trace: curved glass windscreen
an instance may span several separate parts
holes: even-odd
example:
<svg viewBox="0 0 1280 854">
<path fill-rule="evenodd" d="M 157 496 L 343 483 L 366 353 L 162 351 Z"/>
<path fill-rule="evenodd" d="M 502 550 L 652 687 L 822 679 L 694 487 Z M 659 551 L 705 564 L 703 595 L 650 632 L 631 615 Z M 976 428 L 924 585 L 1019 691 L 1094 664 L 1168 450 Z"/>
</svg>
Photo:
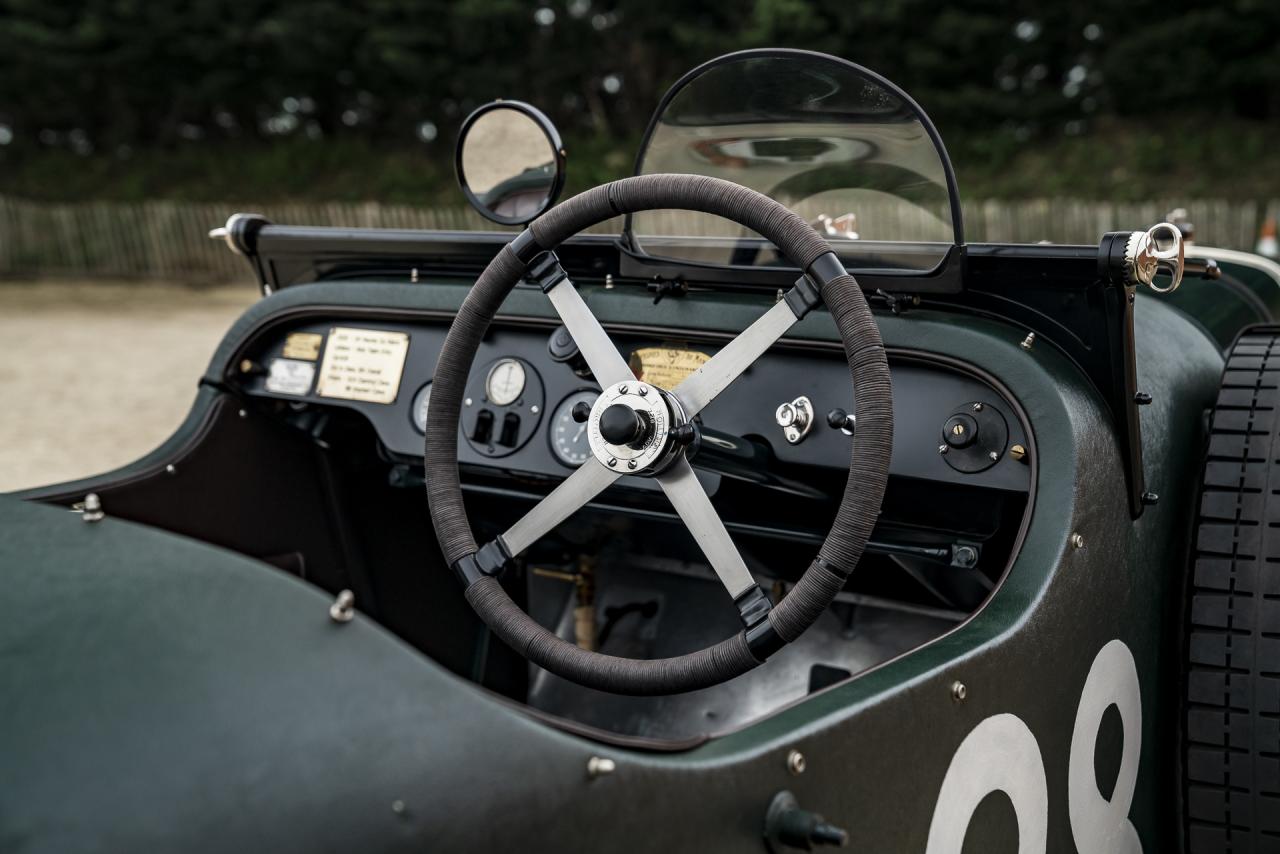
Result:
<svg viewBox="0 0 1280 854">
<path fill-rule="evenodd" d="M 773 52 L 766 54 L 746 54 L 710 63 L 670 95 L 655 121 L 640 162 L 640 174 L 671 173 L 699 174 L 721 178 L 755 189 L 785 204 L 826 236 L 850 269 L 933 270 L 957 241 L 945 162 L 915 107 L 893 89 L 848 63 L 822 54 Z M 707 214 L 683 211 L 652 211 L 634 214 L 630 231 L 636 246 L 648 255 L 714 265 L 788 266 L 770 243 L 730 221 Z"/>
</svg>

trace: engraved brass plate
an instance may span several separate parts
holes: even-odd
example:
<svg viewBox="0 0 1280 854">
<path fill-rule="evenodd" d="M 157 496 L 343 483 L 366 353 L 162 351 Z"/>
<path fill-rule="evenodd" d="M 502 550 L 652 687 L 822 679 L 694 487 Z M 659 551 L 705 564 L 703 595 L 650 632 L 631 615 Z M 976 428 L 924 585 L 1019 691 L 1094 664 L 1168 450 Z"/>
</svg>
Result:
<svg viewBox="0 0 1280 854">
<path fill-rule="evenodd" d="M 410 340 L 406 333 L 357 328 L 335 327 L 330 330 L 316 393 L 323 397 L 387 404 L 393 403 L 397 396 L 402 372 Z"/>
<path fill-rule="evenodd" d="M 709 355 L 695 350 L 665 347 L 636 349 L 629 358 L 629 366 L 638 379 L 667 390 L 671 390 L 710 359 Z"/>
<path fill-rule="evenodd" d="M 282 354 L 283 358 L 313 361 L 318 359 L 324 336 L 318 333 L 310 333 L 296 332 L 288 335 L 286 339 Z"/>
</svg>

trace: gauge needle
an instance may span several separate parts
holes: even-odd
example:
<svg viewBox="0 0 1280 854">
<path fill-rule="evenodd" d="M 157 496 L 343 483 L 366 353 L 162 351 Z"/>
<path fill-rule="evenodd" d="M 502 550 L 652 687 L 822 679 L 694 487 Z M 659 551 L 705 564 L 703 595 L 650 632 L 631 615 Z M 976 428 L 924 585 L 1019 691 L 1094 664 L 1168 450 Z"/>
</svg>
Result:
<svg viewBox="0 0 1280 854">
<path fill-rule="evenodd" d="M 586 425 L 584 423 L 579 429 L 572 440 L 571 439 L 572 443 L 576 443 L 582 436 L 585 430 Z"/>
</svg>

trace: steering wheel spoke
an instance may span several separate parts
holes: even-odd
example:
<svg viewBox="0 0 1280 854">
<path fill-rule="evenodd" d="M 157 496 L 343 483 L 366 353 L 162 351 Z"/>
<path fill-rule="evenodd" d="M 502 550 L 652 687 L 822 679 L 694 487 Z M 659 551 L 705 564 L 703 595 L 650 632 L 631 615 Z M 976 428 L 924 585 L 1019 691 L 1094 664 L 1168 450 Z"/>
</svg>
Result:
<svg viewBox="0 0 1280 854">
<path fill-rule="evenodd" d="M 501 538 L 511 556 L 518 555 L 590 501 L 620 477 L 621 473 L 609 469 L 594 459 L 589 459 L 544 498 L 528 513 L 508 529 Z"/>
<path fill-rule="evenodd" d="M 578 347 L 580 352 L 598 383 L 605 387 L 621 382 L 635 379 L 633 373 L 608 335 L 590 310 L 567 275 L 545 292 Z"/>
<path fill-rule="evenodd" d="M 672 392 L 682 406 L 687 417 L 692 418 L 710 403 L 794 325 L 799 319 L 788 302 L 781 300 L 705 363 L 682 381 Z"/>
<path fill-rule="evenodd" d="M 683 458 L 656 478 L 678 514 L 700 547 L 712 568 L 732 597 L 736 600 L 755 586 L 754 580 L 688 460 Z"/>
</svg>

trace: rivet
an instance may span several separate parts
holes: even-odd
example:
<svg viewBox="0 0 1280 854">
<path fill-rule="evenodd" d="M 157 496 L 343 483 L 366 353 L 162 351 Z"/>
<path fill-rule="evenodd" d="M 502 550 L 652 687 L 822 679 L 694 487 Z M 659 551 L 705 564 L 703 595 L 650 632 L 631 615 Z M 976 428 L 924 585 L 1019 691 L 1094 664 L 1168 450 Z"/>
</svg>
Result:
<svg viewBox="0 0 1280 854">
<path fill-rule="evenodd" d="M 1084 537 L 1079 533 L 1073 533 L 1070 538 L 1070 542 L 1073 548 L 1077 549 L 1082 549 L 1084 546 Z"/>
<path fill-rule="evenodd" d="M 991 451 L 988 456 L 993 462 L 998 461 L 999 457 L 999 453 L 995 451 Z"/>
<path fill-rule="evenodd" d="M 177 471 L 176 467 L 172 464 L 168 464 L 165 469 L 166 473 L 170 475 L 176 475 Z"/>
<path fill-rule="evenodd" d="M 595 756 L 588 758 L 587 767 L 587 771 L 588 777 L 593 779 L 612 774 L 616 769 L 616 762 L 610 758 Z"/>
<path fill-rule="evenodd" d="M 473 399 L 469 397 L 465 399 L 464 404 L 469 407 L 473 405 Z"/>
<path fill-rule="evenodd" d="M 800 776 L 806 769 L 807 765 L 805 757 L 800 751 L 794 749 L 789 752 L 786 761 L 787 771 L 794 776 Z"/>
<path fill-rule="evenodd" d="M 951 690 L 952 699 L 957 702 L 963 702 L 967 697 L 967 686 L 962 682 L 957 680 L 952 683 Z"/>
<path fill-rule="evenodd" d="M 240 409 L 238 412 L 239 417 L 243 419 L 247 418 L 248 412 L 244 409 Z"/>
<path fill-rule="evenodd" d="M 82 517 L 84 522 L 97 522 L 104 518 L 105 514 L 99 496 L 95 493 L 90 493 L 86 495 L 83 504 L 83 513 Z"/>
<path fill-rule="evenodd" d="M 354 618 L 354 596 L 351 590 L 345 589 L 340 591 L 329 609 L 329 614 L 332 620 L 339 623 L 348 623 Z"/>
<path fill-rule="evenodd" d="M 1035 333 L 1031 332 L 1024 338 L 1020 345 L 1024 350 L 1028 350 L 1032 349 L 1036 339 Z"/>
<path fill-rule="evenodd" d="M 246 358 L 241 361 L 239 368 L 242 373 L 249 373 L 253 371 L 255 366 L 252 360 Z"/>
<path fill-rule="evenodd" d="M 538 405 L 534 405 L 530 407 L 531 413 L 535 415 L 539 413 L 540 409 Z"/>
<path fill-rule="evenodd" d="M 391 806 L 392 812 L 398 815 L 403 815 L 406 811 L 406 805 L 404 801 L 399 799 L 397 799 L 392 802 Z"/>
<path fill-rule="evenodd" d="M 1020 461 L 1024 459 L 1026 455 L 1026 450 L 1024 446 L 1020 444 L 1015 444 L 1010 447 L 1010 456 L 1016 461 Z"/>
</svg>

